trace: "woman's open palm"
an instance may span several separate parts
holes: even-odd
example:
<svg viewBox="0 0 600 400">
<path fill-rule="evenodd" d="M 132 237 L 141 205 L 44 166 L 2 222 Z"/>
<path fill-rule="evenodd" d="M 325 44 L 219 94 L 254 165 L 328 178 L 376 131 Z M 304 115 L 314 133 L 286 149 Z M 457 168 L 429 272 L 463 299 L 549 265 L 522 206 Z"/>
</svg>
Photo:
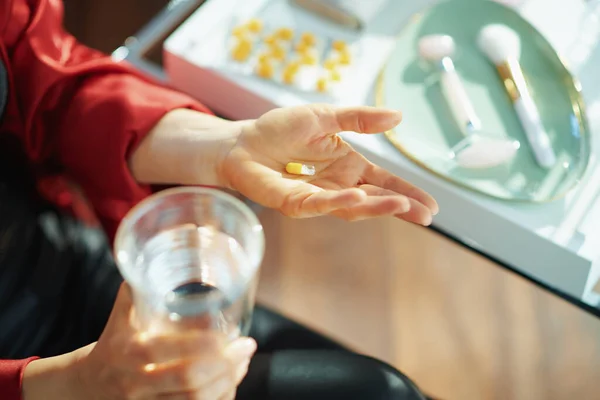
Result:
<svg viewBox="0 0 600 400">
<path fill-rule="evenodd" d="M 257 203 L 280 210 L 285 215 L 300 218 L 331 214 L 347 220 L 356 220 L 373 217 L 391 215 L 419 224 L 428 225 L 439 209 L 435 200 L 424 191 L 370 162 L 337 135 L 341 132 L 378 133 L 394 128 L 401 120 L 401 114 L 396 111 L 371 107 L 338 108 L 328 105 L 310 105 L 273 110 L 245 126 L 236 144 L 226 158 L 222 172 L 231 187 Z M 316 173 L 311 176 L 299 176 L 286 173 L 285 167 L 290 162 L 296 162 L 315 167 Z"/>
</svg>

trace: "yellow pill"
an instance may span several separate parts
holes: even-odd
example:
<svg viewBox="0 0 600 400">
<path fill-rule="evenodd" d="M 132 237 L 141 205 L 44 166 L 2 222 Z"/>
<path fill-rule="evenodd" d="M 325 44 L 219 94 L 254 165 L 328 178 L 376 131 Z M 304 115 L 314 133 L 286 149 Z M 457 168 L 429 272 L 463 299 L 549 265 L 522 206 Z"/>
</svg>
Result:
<svg viewBox="0 0 600 400">
<path fill-rule="evenodd" d="M 317 81 L 317 90 L 320 92 L 326 92 L 328 89 L 328 80 L 325 78 L 319 78 Z"/>
<path fill-rule="evenodd" d="M 252 19 L 247 23 L 247 25 L 248 29 L 252 32 L 254 33 L 258 33 L 262 31 L 263 27 L 263 25 L 262 21 L 256 18 Z"/>
<path fill-rule="evenodd" d="M 311 46 L 303 42 L 300 42 L 296 45 L 295 50 L 299 53 L 304 53 L 311 50 Z"/>
<path fill-rule="evenodd" d="M 341 40 L 334 40 L 332 44 L 332 48 L 338 51 L 343 52 L 347 50 L 347 43 Z"/>
<path fill-rule="evenodd" d="M 306 175 L 310 176 L 315 175 L 316 170 L 314 166 L 311 166 L 299 163 L 293 162 L 291 162 L 286 165 L 286 170 L 289 174 L 298 175 Z"/>
<path fill-rule="evenodd" d="M 232 58 L 238 62 L 242 62 L 246 61 L 249 57 L 251 53 L 251 45 L 249 46 L 244 43 L 239 43 L 232 51 Z"/>
<path fill-rule="evenodd" d="M 308 32 L 304 32 L 301 38 L 301 42 L 308 46 L 314 46 L 316 43 L 316 36 L 313 34 Z"/>
<path fill-rule="evenodd" d="M 336 70 L 331 70 L 330 72 L 330 76 L 331 80 L 337 82 L 341 81 L 341 74 Z"/>
<path fill-rule="evenodd" d="M 266 79 L 270 79 L 273 77 L 274 73 L 274 69 L 272 65 L 268 62 L 262 62 L 257 65 L 256 71 L 257 75 L 261 77 Z"/>
<path fill-rule="evenodd" d="M 340 64 L 345 65 L 349 65 L 351 62 L 351 56 L 349 52 L 345 51 L 340 53 L 339 60 Z"/>
<path fill-rule="evenodd" d="M 258 56 L 258 61 L 261 63 L 267 62 L 271 60 L 271 58 L 270 54 L 264 53 L 263 53 Z"/>
<path fill-rule="evenodd" d="M 289 84 L 293 84 L 295 80 L 297 74 L 299 70 L 300 66 L 297 62 L 293 62 L 291 63 L 287 64 L 282 73 L 282 79 L 284 83 Z"/>
<path fill-rule="evenodd" d="M 234 51 L 232 54 L 232 58 L 236 61 L 238 62 L 242 62 L 247 61 L 250 55 L 250 52 L 239 50 L 238 51 Z"/>
<path fill-rule="evenodd" d="M 248 39 L 244 38 L 240 38 L 237 43 L 236 48 L 242 50 L 246 50 L 251 51 L 252 49 L 252 42 Z"/>
<path fill-rule="evenodd" d="M 289 71 L 298 72 L 301 66 L 301 63 L 298 61 L 293 61 L 289 63 L 288 63 L 286 67 L 286 70 Z"/>
<path fill-rule="evenodd" d="M 286 84 L 290 85 L 294 83 L 295 82 L 295 78 L 297 74 L 295 71 L 291 71 L 287 70 L 282 73 L 282 81 Z"/>
<path fill-rule="evenodd" d="M 289 28 L 281 28 L 277 30 L 275 34 L 277 38 L 288 41 L 292 39 L 294 35 L 293 29 Z"/>
<path fill-rule="evenodd" d="M 316 65 L 318 60 L 317 59 L 316 55 L 315 55 L 312 53 L 305 53 L 301 55 L 301 63 L 307 65 Z"/>
<path fill-rule="evenodd" d="M 269 45 L 273 45 L 277 44 L 277 39 L 276 37 L 272 35 L 267 35 L 263 40 L 265 44 Z"/>
<path fill-rule="evenodd" d="M 337 63 L 336 61 L 332 59 L 329 59 L 325 61 L 323 65 L 325 69 L 332 71 L 337 67 Z"/>
<path fill-rule="evenodd" d="M 232 34 L 233 36 L 241 39 L 245 37 L 247 33 L 246 27 L 242 26 L 237 26 L 232 29 Z"/>
<path fill-rule="evenodd" d="M 272 45 L 270 54 L 272 58 L 273 58 L 280 61 L 284 60 L 286 56 L 286 51 L 283 47 L 279 46 L 273 46 Z"/>
</svg>

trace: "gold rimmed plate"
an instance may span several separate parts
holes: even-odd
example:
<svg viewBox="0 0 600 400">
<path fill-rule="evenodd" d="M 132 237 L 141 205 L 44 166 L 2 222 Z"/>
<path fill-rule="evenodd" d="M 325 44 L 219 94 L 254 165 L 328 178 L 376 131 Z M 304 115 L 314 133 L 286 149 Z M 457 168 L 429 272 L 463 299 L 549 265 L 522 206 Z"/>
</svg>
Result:
<svg viewBox="0 0 600 400">
<path fill-rule="evenodd" d="M 499 199 L 532 202 L 548 202 L 562 197 L 577 184 L 585 172 L 590 156 L 591 144 L 579 85 L 548 41 L 513 9 L 488 0 L 449 0 L 430 7 L 411 20 L 400 36 L 390 58 L 381 75 L 377 92 L 378 105 L 402 110 L 404 117 L 402 124 L 392 131 L 386 133 L 387 138 L 408 158 L 425 169 L 458 185 Z M 451 115 L 441 91 L 435 70 L 419 58 L 417 45 L 420 38 L 431 34 L 443 34 L 452 36 L 456 43 L 455 66 L 483 124 L 481 135 L 497 139 L 516 140 L 521 144 L 516 156 L 507 163 L 488 169 L 469 169 L 461 167 L 450 156 L 454 147 L 464 138 Z M 476 39 L 479 32 L 486 24 L 505 24 L 517 32 L 521 40 L 521 64 L 544 126 L 548 133 L 558 161 L 552 169 L 541 168 L 536 162 L 522 127 L 495 68 L 477 46 Z"/>
</svg>

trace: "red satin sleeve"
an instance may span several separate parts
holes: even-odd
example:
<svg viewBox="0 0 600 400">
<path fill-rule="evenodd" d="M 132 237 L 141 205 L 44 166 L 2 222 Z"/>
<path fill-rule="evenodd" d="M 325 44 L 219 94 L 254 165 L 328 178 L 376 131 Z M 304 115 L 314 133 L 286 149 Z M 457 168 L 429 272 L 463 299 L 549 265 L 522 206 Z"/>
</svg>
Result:
<svg viewBox="0 0 600 400">
<path fill-rule="evenodd" d="M 30 362 L 36 359 L 36 357 L 31 357 L 31 358 L 20 360 L 0 360 L 0 398 L 3 400 L 21 400 L 22 395 L 21 390 L 22 375 L 25 368 Z"/>
<path fill-rule="evenodd" d="M 107 56 L 82 45 L 62 28 L 63 6 L 60 0 L 13 0 L 13 5 L 5 35 L 9 57 L 9 70 L 18 108 L 23 125 L 18 133 L 32 162 L 36 165 L 49 162 L 60 167 L 65 173 L 82 187 L 108 234 L 112 238 L 119 221 L 132 206 L 150 193 L 150 188 L 136 183 L 130 173 L 126 162 L 132 151 L 150 130 L 167 112 L 176 108 L 189 108 L 204 112 L 210 111 L 189 97 L 153 82 L 137 73 L 129 66 L 114 62 Z"/>
</svg>

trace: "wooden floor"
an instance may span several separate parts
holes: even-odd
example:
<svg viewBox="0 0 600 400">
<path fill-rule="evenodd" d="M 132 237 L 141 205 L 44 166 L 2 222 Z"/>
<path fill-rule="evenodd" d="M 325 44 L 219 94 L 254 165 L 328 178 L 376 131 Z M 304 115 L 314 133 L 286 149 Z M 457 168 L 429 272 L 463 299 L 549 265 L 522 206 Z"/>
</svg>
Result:
<svg viewBox="0 0 600 400">
<path fill-rule="evenodd" d="M 430 394 L 446 400 L 587 400 L 600 399 L 600 321 L 457 245 L 428 230 L 386 219 L 351 224 L 328 218 L 305 220 L 286 219 L 267 211 L 262 217 L 268 237 L 268 247 L 259 294 L 260 301 L 328 334 L 360 351 L 388 361 L 409 375 Z M 137 30 L 166 4 L 168 0 L 65 0 L 68 29 L 85 43 L 104 51 L 111 51 Z"/>
<path fill-rule="evenodd" d="M 529 400 L 600 399 L 600 321 L 502 268 L 431 231 L 389 219 L 348 223 L 329 218 L 293 221 L 268 210 L 262 217 L 267 236 L 268 248 L 259 291 L 259 301 L 324 332 L 362 352 L 382 359 L 401 369 L 429 393 L 442 399 L 462 400 L 509 399 Z"/>
</svg>

